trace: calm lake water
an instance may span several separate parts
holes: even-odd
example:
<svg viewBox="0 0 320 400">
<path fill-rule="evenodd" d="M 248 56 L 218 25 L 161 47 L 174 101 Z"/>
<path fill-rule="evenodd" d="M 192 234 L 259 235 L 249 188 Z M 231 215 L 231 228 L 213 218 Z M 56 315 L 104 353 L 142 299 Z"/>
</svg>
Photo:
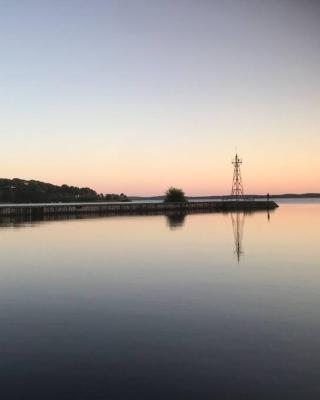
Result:
<svg viewBox="0 0 320 400">
<path fill-rule="evenodd" d="M 182 216 L 128 216 L 27 223 L 5 221 L 0 225 L 1 245 L 0 293 L 0 364 L 1 394 L 3 399 L 79 400 L 182 399 L 320 399 L 320 201 L 279 201 L 280 207 L 273 213 L 261 212 L 248 215 L 211 213 Z"/>
</svg>

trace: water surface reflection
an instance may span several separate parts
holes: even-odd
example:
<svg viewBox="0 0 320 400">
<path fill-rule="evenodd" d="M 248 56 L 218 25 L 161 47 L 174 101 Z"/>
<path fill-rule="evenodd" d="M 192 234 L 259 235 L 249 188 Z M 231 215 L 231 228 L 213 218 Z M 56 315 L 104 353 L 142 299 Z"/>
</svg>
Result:
<svg viewBox="0 0 320 400">
<path fill-rule="evenodd" d="M 266 213 L 239 215 L 239 223 L 244 220 L 242 240 L 234 242 L 231 214 L 197 214 L 170 218 L 162 215 L 109 217 L 21 223 L 5 221 L 0 230 L 1 255 L 0 278 L 0 371 L 2 395 L 6 399 L 187 399 L 319 399 L 320 296 L 319 242 L 320 206 L 316 204 L 299 204 L 279 207 L 268 221 Z M 234 244 L 240 250 L 241 269 L 234 254 Z M 234 214 L 236 232 L 241 231 Z"/>
<path fill-rule="evenodd" d="M 177 212 L 179 213 L 173 212 L 175 213 L 170 213 L 166 214 L 168 226 L 173 230 L 177 229 L 178 228 L 182 228 L 185 222 L 185 219 L 187 214 L 182 212 Z"/>
</svg>

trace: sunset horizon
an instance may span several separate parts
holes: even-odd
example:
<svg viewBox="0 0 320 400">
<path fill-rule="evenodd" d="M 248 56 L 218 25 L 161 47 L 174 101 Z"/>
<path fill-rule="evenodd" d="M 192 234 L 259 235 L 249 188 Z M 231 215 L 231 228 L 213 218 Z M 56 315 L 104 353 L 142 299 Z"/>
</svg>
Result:
<svg viewBox="0 0 320 400">
<path fill-rule="evenodd" d="M 320 82 L 319 33 L 320 3 L 315 1 L 303 3 L 292 1 L 247 1 L 206 2 L 178 1 L 146 2 L 114 1 L 40 2 L 32 0 L 28 2 L 4 2 L 0 16 L 2 57 L 0 102 L 2 119 L 0 130 L 4 151 L 1 161 L 1 177 L 33 179 L 61 185 L 90 186 L 98 192 L 125 192 L 130 195 L 160 195 L 171 185 L 182 187 L 188 195 L 226 194 L 230 191 L 232 172 L 231 160 L 236 150 L 243 159 L 243 176 L 245 193 L 293 193 L 320 192 L 319 176 L 320 120 Z"/>
</svg>

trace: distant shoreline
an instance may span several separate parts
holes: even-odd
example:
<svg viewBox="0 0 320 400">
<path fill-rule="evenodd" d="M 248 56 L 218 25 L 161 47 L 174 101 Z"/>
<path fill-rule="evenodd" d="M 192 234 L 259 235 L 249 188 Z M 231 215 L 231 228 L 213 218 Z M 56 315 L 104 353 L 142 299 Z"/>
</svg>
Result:
<svg viewBox="0 0 320 400">
<path fill-rule="evenodd" d="M 309 193 L 297 194 L 293 194 L 287 193 L 289 194 L 279 194 L 271 195 L 270 193 L 270 199 L 288 199 L 293 198 L 291 199 L 300 198 L 320 198 L 320 193 Z M 210 196 L 186 196 L 188 200 L 207 199 L 223 199 L 229 196 L 225 195 L 212 195 Z M 163 200 L 165 196 L 129 196 L 127 197 L 131 200 Z M 250 194 L 245 196 L 245 197 L 255 199 L 265 199 L 268 197 L 265 195 L 260 195 Z"/>
</svg>

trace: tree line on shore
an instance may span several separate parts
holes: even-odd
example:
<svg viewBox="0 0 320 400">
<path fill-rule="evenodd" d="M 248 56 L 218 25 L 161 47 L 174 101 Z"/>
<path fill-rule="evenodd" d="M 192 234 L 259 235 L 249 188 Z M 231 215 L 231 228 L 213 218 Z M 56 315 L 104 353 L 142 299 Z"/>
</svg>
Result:
<svg viewBox="0 0 320 400">
<path fill-rule="evenodd" d="M 60 186 L 33 180 L 25 180 L 16 178 L 14 179 L 0 179 L 0 202 L 5 203 L 28 203 L 57 202 L 73 202 L 96 201 L 129 201 L 128 197 L 122 193 L 120 194 L 99 194 L 91 188 L 85 187 L 82 188 L 73 186 L 64 185 Z"/>
</svg>

